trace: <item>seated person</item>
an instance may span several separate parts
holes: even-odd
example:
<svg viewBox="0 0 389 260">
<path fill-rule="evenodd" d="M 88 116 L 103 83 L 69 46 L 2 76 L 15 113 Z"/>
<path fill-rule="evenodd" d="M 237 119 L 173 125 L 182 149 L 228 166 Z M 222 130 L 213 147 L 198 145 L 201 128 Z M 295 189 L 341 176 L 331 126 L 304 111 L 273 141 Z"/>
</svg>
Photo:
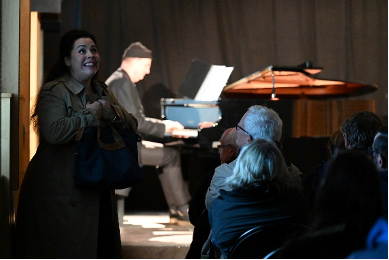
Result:
<svg viewBox="0 0 389 260">
<path fill-rule="evenodd" d="M 345 149 L 351 149 L 360 150 L 368 153 L 368 148 L 371 147 L 375 136 L 377 132 L 383 125 L 380 119 L 377 115 L 372 112 L 368 111 L 361 111 L 356 113 L 344 121 L 340 128 L 344 138 Z"/>
<path fill-rule="evenodd" d="M 236 126 L 236 143 L 239 149 L 256 139 L 263 139 L 275 142 L 279 148 L 280 147 L 279 143 L 281 139 L 283 123 L 277 112 L 270 108 L 259 105 L 254 105 L 249 107 Z M 224 181 L 233 174 L 233 170 L 237 161 L 236 159 L 231 162 L 223 164 L 216 168 L 206 195 L 205 204 L 208 209 L 212 202 L 220 195 L 219 190 L 231 191 L 231 187 Z M 284 156 L 284 159 L 287 165 L 290 176 L 302 186 L 300 176 L 302 175 L 301 171 L 286 158 Z M 211 231 L 209 236 L 202 249 L 202 255 L 207 255 L 209 254 L 211 239 Z"/>
<path fill-rule="evenodd" d="M 227 258 L 229 249 L 235 240 L 246 231 L 256 226 L 279 223 L 287 221 L 301 223 L 305 223 L 306 213 L 306 207 L 300 183 L 294 180 L 289 172 L 282 154 L 274 142 L 261 139 L 256 139 L 243 147 L 239 155 L 232 175 L 226 179 L 226 183 L 233 189 L 230 191 L 220 190 L 220 196 L 213 201 L 209 208 L 209 219 L 212 231 L 212 244 L 220 250 L 223 258 Z"/>
<path fill-rule="evenodd" d="M 323 177 L 323 180 L 317 194 L 315 202 L 315 213 L 311 230 L 304 235 L 289 241 L 285 244 L 283 248 L 276 256 L 278 258 L 308 258 L 312 259 L 325 258 L 345 258 L 350 255 L 353 251 L 364 248 L 367 237 L 372 227 L 382 215 L 382 208 L 381 195 L 379 187 L 380 183 L 378 173 L 370 157 L 364 152 L 353 150 L 340 151 L 330 162 Z"/>
<path fill-rule="evenodd" d="M 189 208 L 189 215 L 190 221 L 195 227 L 202 213 L 206 207 L 204 202 L 207 191 L 215 171 L 210 171 L 203 177 L 198 185 L 197 189 L 191 200 Z M 235 127 L 233 128 L 228 128 L 222 135 L 220 140 L 220 144 L 218 147 L 218 151 L 220 159 L 221 164 L 228 163 L 234 160 L 237 156 L 239 148 L 236 144 L 236 131 Z"/>
<path fill-rule="evenodd" d="M 240 148 L 257 139 L 263 139 L 275 142 L 278 146 L 281 139 L 283 123 L 277 112 L 270 108 L 259 105 L 254 105 L 249 107 L 246 113 L 242 117 L 240 121 L 236 126 L 236 145 Z M 233 160 L 232 162 L 220 165 L 216 168 L 206 195 L 205 204 L 208 209 L 214 199 L 219 196 L 219 192 L 222 188 L 227 191 L 232 189 L 226 184 L 225 179 L 231 176 L 237 160 Z M 292 177 L 301 183 L 301 171 L 286 158 L 283 159 L 286 161 L 289 172 Z"/>
<path fill-rule="evenodd" d="M 145 138 L 163 138 L 164 134 L 171 133 L 175 130 L 181 130 L 184 128 L 179 122 L 146 117 L 136 83 L 142 80 L 150 71 L 152 60 L 152 52 L 139 42 L 134 42 L 123 53 L 121 65 L 106 81 L 108 87 L 126 110 L 134 115 L 138 122 L 138 132 Z M 181 169 L 181 159 L 180 152 L 176 149 L 172 147 L 165 147 L 163 144 L 144 140 L 138 148 L 139 152 L 139 160 L 142 165 L 162 167 L 162 174 L 158 175 L 170 213 L 170 222 L 175 223 L 189 221 L 188 212 L 190 197 L 189 189 L 183 177 Z M 130 188 L 122 190 L 115 190 L 118 197 L 118 208 L 120 221 L 122 221 L 124 210 L 124 200 L 129 194 Z"/>
<path fill-rule="evenodd" d="M 189 207 L 189 214 L 190 222 L 194 225 L 193 238 L 190 248 L 186 256 L 187 259 L 194 259 L 201 258 L 201 249 L 203 245 L 207 239 L 209 235 L 210 229 L 208 218 L 208 212 L 206 209 L 204 201 L 205 199 L 206 193 L 213 177 L 214 171 L 212 171 L 205 174 L 205 175 L 201 180 L 194 195 L 192 196 L 192 200 Z M 221 164 L 225 163 L 229 163 L 237 157 L 238 149 L 236 142 L 236 128 L 228 128 L 222 135 L 220 140 L 220 144 L 218 147 L 218 151 L 220 156 L 220 160 Z"/>
</svg>

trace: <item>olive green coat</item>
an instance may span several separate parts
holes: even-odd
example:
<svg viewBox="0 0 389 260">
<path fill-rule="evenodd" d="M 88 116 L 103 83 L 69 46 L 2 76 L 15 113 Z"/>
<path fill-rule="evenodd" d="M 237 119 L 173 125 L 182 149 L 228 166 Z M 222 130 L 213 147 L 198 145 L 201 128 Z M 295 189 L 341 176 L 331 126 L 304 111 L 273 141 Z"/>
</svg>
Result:
<svg viewBox="0 0 389 260">
<path fill-rule="evenodd" d="M 99 126 L 100 122 L 95 111 L 86 107 L 86 98 L 84 86 L 71 77 L 67 77 L 45 84 L 41 90 L 37 105 L 40 142 L 38 149 L 27 169 L 20 191 L 16 223 L 16 242 L 15 253 L 17 258 L 98 258 L 97 252 L 106 252 L 113 258 L 121 258 L 120 233 L 114 195 L 111 191 L 105 192 L 77 189 L 73 183 L 74 165 L 75 137 L 80 128 Z M 122 120 L 119 124 L 126 128 L 136 129 L 137 123 L 134 117 L 125 111 L 103 82 L 94 82 L 93 86 L 98 98 L 103 98 L 109 101 Z M 109 223 L 100 223 L 100 228 L 104 226 L 104 232 L 100 231 L 100 239 L 105 238 L 109 243 L 102 243 L 108 248 L 98 248 L 99 218 L 110 219 Z"/>
</svg>

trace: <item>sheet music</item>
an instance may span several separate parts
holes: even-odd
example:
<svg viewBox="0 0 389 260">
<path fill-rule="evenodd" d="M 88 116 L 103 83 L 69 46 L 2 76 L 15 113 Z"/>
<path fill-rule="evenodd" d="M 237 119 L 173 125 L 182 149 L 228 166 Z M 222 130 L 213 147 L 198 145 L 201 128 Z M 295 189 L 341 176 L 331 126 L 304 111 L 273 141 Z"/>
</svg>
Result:
<svg viewBox="0 0 389 260">
<path fill-rule="evenodd" d="M 213 101 L 218 99 L 230 76 L 234 68 L 232 67 L 227 67 L 223 65 L 212 65 L 200 88 L 195 96 L 194 100 L 201 101 Z"/>
</svg>

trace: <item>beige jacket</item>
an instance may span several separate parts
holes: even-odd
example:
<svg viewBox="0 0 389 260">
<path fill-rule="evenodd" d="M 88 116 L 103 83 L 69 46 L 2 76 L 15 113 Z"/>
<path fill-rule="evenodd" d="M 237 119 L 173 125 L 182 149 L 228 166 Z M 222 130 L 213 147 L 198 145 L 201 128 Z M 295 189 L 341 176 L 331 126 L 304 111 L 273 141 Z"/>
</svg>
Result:
<svg viewBox="0 0 389 260">
<path fill-rule="evenodd" d="M 80 128 L 97 126 L 101 124 L 94 110 L 86 109 L 86 99 L 84 87 L 73 78 L 69 77 L 44 84 L 38 103 L 38 119 L 40 135 L 40 143 L 37 151 L 26 171 L 20 191 L 16 223 L 16 258 L 96 258 L 98 249 L 99 218 L 104 212 L 104 233 L 101 229 L 99 234 L 107 240 L 103 244 L 107 246 L 111 243 L 111 258 L 121 258 L 121 252 L 120 235 L 113 191 L 104 192 L 78 189 L 74 184 L 74 163 L 75 137 Z M 133 115 L 126 112 L 103 82 L 94 82 L 94 89 L 98 96 L 110 101 L 116 112 L 122 119 L 119 124 L 126 128 L 136 129 L 137 123 Z"/>
</svg>

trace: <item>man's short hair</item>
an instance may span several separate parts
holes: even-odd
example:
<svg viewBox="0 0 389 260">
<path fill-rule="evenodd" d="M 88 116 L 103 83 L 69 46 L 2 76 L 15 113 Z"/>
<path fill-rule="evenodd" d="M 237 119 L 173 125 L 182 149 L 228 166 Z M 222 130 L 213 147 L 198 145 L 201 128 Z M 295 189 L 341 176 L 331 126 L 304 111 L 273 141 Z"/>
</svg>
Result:
<svg viewBox="0 0 389 260">
<path fill-rule="evenodd" d="M 383 126 L 382 122 L 377 115 L 372 112 L 368 111 L 362 111 L 356 113 L 344 121 L 341 126 L 340 129 L 343 134 L 346 134 L 350 145 L 350 148 L 355 149 L 359 148 L 366 149 L 372 146 L 373 141 L 376 134 L 379 128 Z"/>
<path fill-rule="evenodd" d="M 282 127 L 283 123 L 277 112 L 269 108 L 260 105 L 256 105 L 250 107 L 244 121 L 244 126 L 246 131 L 250 134 L 253 139 L 264 139 L 269 141 L 278 142 L 280 141 L 282 133 Z"/>
</svg>

